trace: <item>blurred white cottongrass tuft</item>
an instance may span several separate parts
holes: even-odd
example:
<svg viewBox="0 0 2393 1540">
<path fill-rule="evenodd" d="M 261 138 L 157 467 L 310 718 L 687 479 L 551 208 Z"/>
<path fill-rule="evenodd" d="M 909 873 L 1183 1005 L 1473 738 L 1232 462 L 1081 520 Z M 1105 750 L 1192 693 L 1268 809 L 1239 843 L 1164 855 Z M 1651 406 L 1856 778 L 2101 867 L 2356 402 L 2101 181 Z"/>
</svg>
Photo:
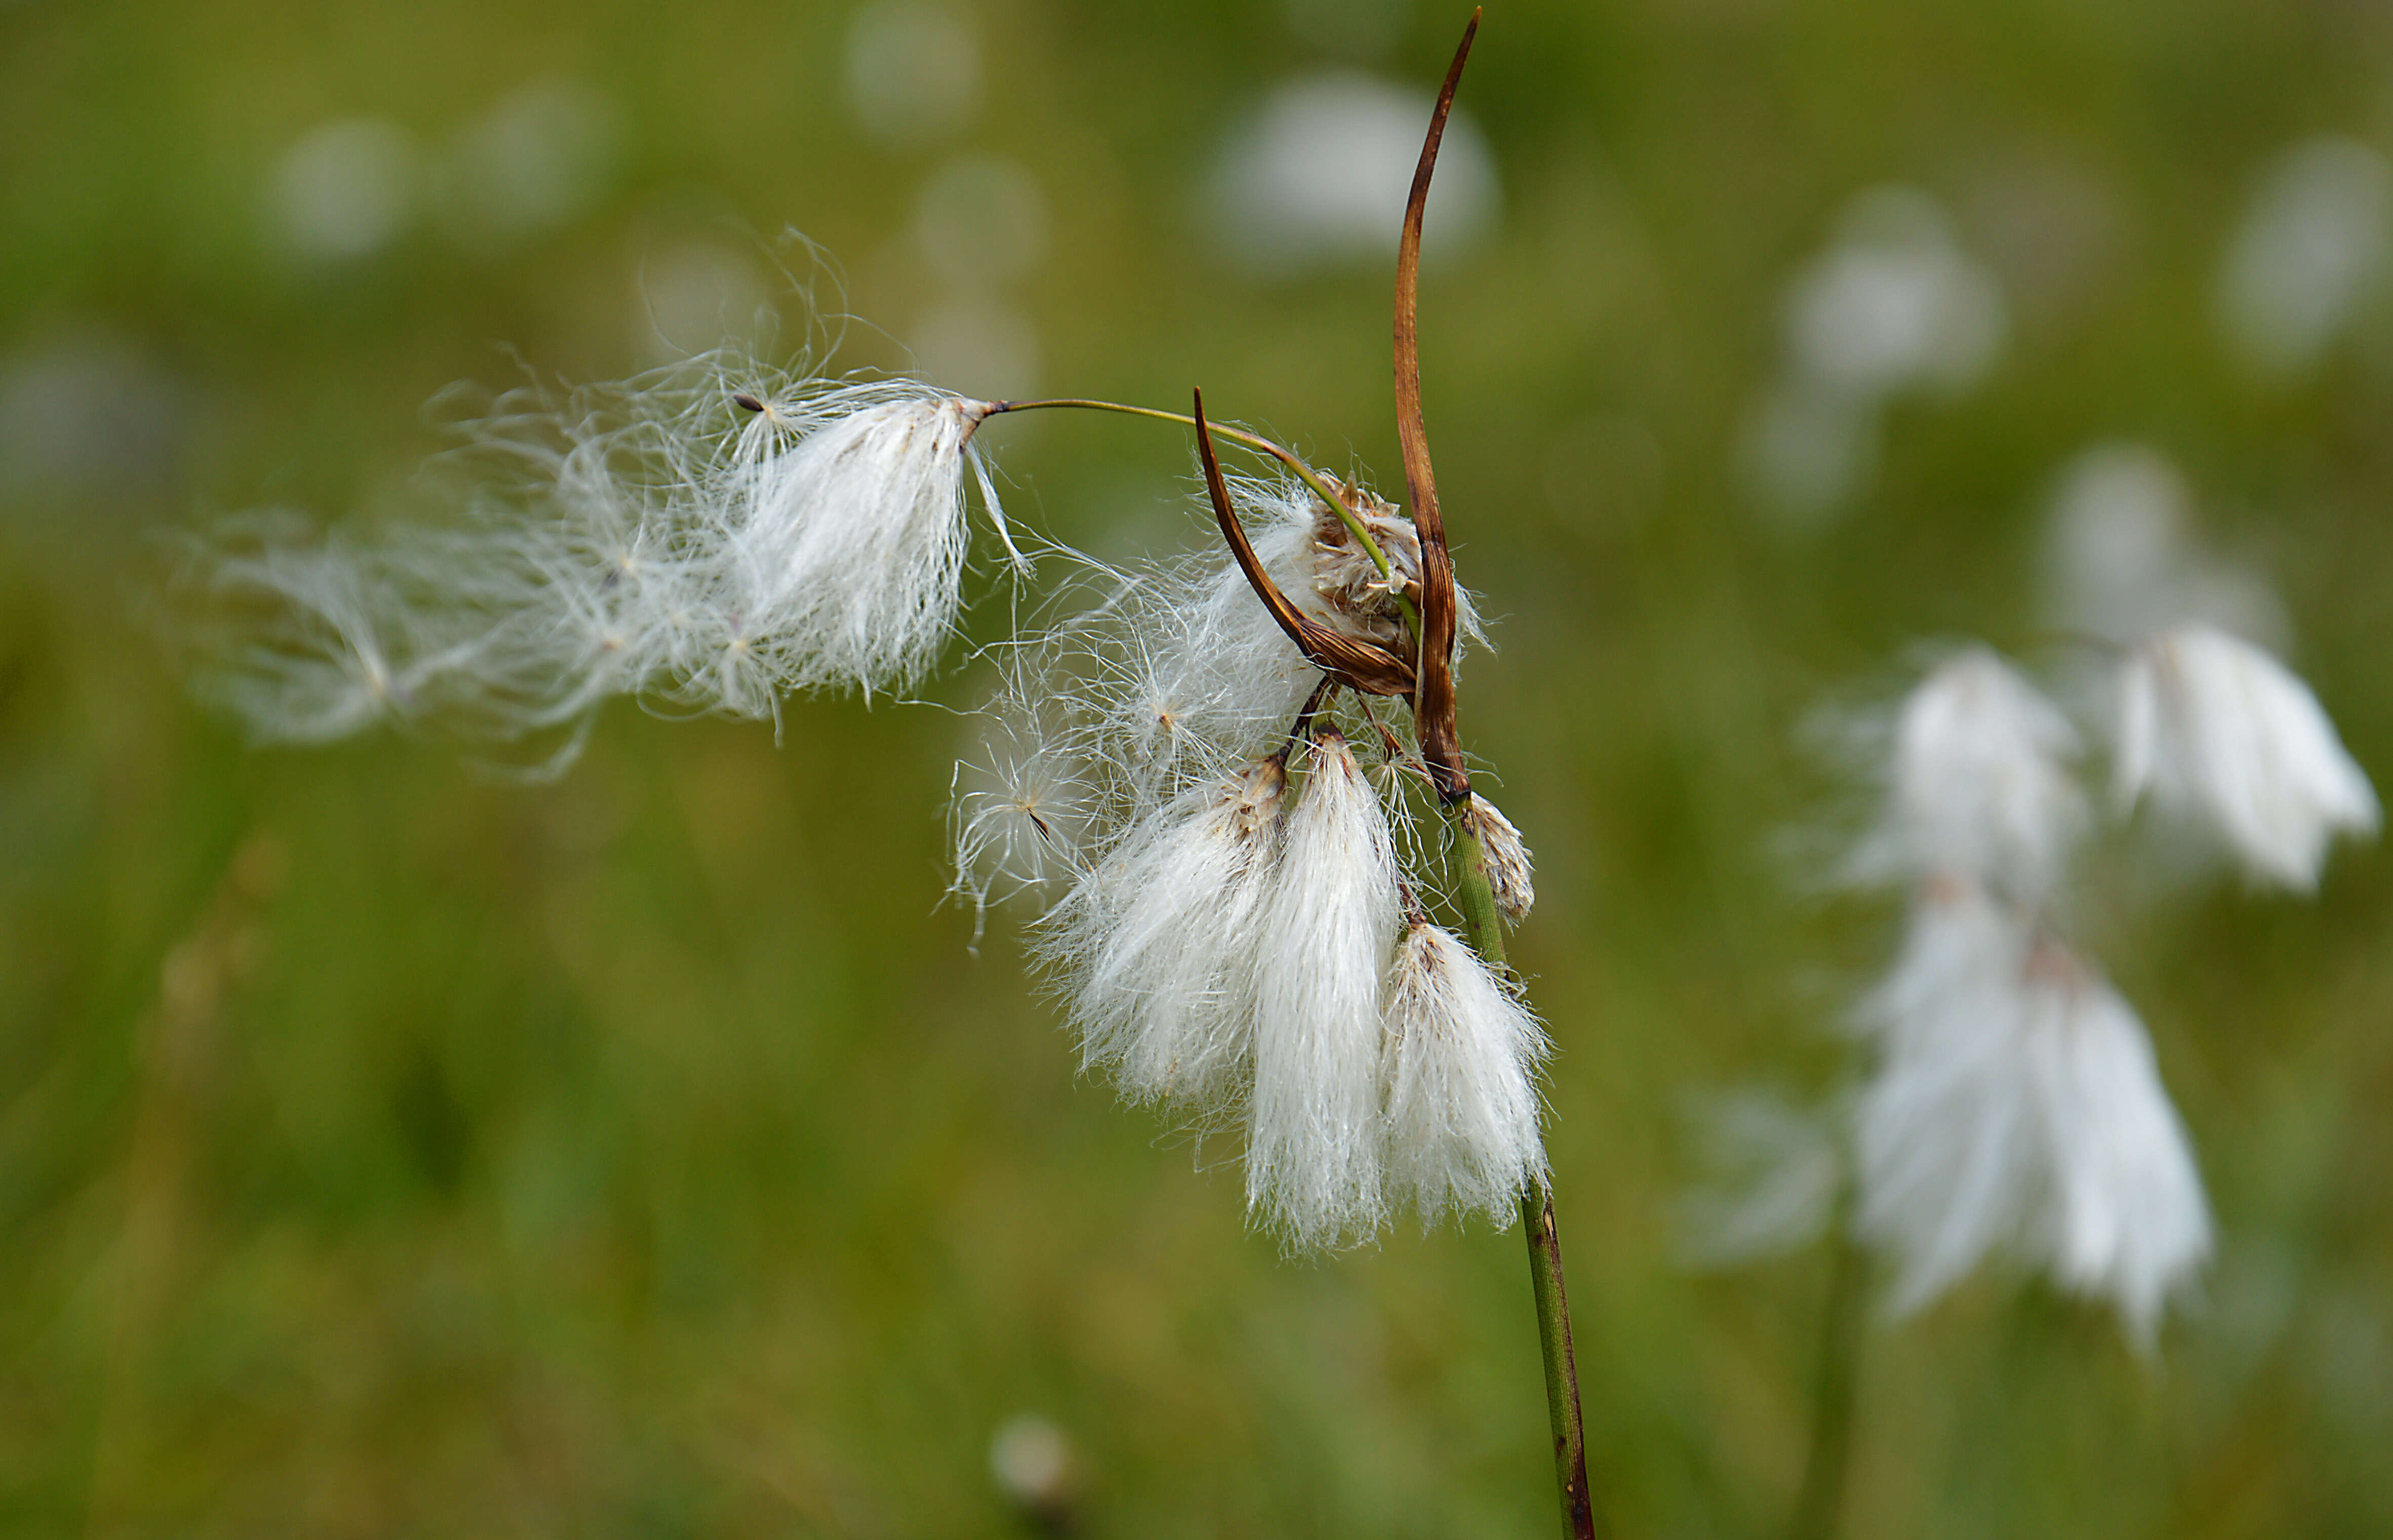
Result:
<svg viewBox="0 0 2393 1540">
<path fill-rule="evenodd" d="M 2081 751 L 2079 736 L 2061 712 L 2002 659 L 1980 647 L 1939 664 L 1905 697 L 1888 741 L 1884 815 L 1850 861 L 1856 878 L 1902 884 L 1911 896 L 1907 938 L 1891 972 L 1861 1000 L 1854 1018 L 1876 1060 L 1851 1112 L 1858 1234 L 1897 1256 L 1892 1306 L 1900 1314 L 1927 1304 L 1997 1249 L 2049 1269 L 2066 1288 L 2111 1297 L 2138 1343 L 2150 1344 L 2164 1297 L 2184 1284 L 2208 1251 L 2208 1210 L 2182 1129 L 2160 1085 L 2141 1022 L 2097 973 L 2064 949 L 2050 922 L 2069 860 L 2090 821 L 2090 807 L 2069 767 Z"/>
<path fill-rule="evenodd" d="M 1916 189 L 1890 185 L 1863 191 L 1845 207 L 1830 244 L 1790 280 L 1784 307 L 1785 363 L 1748 419 L 1741 450 L 1747 485 L 1759 503 L 1792 526 L 1816 525 L 1858 496 L 1874 476 L 1883 403 L 1903 394 L 1955 396 L 1976 385 L 2000 357 L 2008 334 L 2007 308 L 1992 271 L 1960 246 L 1938 201 Z"/>
<path fill-rule="evenodd" d="M 2206 552 L 2195 537 L 2193 490 L 2182 469 L 2158 450 L 2140 443 L 2115 441 L 2094 444 L 2067 462 L 2057 477 L 2047 516 L 2042 575 L 2043 607 L 2051 623 L 2084 635 L 2123 645 L 2171 624 L 2198 619 L 2265 642 L 2282 643 L 2288 629 L 2282 605 L 2263 579 Z"/>
<path fill-rule="evenodd" d="M 2393 247 L 2393 170 L 2376 150 L 2353 139 L 2326 136 L 2288 150 L 2263 178 L 2221 263 L 2216 290 L 2216 317 L 2229 346 L 2256 373 L 2271 380 L 2286 380 L 2311 369 L 2347 331 L 2382 283 Z"/>
<path fill-rule="evenodd" d="M 1028 1517 L 1053 1533 L 1064 1533 L 1069 1526 L 1081 1484 L 1080 1461 L 1070 1437 L 1052 1420 L 1026 1412 L 1007 1419 L 991 1435 L 988 1453 L 990 1474 L 1000 1492 Z"/>
<path fill-rule="evenodd" d="M 744 356 L 726 351 L 618 386 L 592 387 L 557 402 L 526 393 L 466 426 L 460 465 L 474 476 L 466 521 L 304 542 L 291 521 L 235 520 L 185 545 L 177 589 L 192 612 L 182 633 L 201 648 L 200 688 L 235 709 L 261 741 L 325 741 L 384 721 L 430 721 L 478 740 L 509 744 L 565 734 L 543 770 L 569 763 L 594 711 L 610 696 L 630 695 L 751 717 L 775 715 L 782 693 L 828 688 L 902 690 L 918 682 L 956 626 L 966 543 L 964 481 L 973 431 L 990 408 L 909 382 L 777 378 Z M 1013 561 L 1021 564 L 984 473 L 982 498 Z"/>
<path fill-rule="evenodd" d="M 616 170 L 621 117 L 613 103 L 591 86 L 566 79 L 531 84 L 509 94 L 456 137 L 440 178 L 442 211 L 456 236 L 466 245 L 493 249 L 555 228 L 588 210 L 605 191 Z"/>
<path fill-rule="evenodd" d="M 1420 145 L 1420 126 L 1430 109 L 1431 95 L 1353 71 L 1332 71 L 1293 79 L 1279 86 L 1228 132 L 1199 206 L 1200 224 L 1225 255 L 1252 277 L 1270 279 L 1392 258 Z M 1485 139 L 1467 112 L 1457 108 L 1448 121 L 1423 229 L 1424 261 L 1465 252 L 1490 229 L 1500 214 L 1501 197 L 1494 158 Z"/>
<path fill-rule="evenodd" d="M 1883 811 L 1844 865 L 1848 880 L 1901 887 L 1909 896 L 1909 927 L 1900 957 L 1854 1012 L 1876 1062 L 1851 1113 L 1857 1233 L 1896 1257 L 1895 1311 L 1917 1310 L 1997 1251 L 2048 1270 L 2064 1288 L 2111 1298 L 2138 1346 L 2151 1345 L 2165 1300 L 2187 1285 L 2211 1247 L 2210 1217 L 2185 1132 L 2161 1084 L 2144 1024 L 2094 967 L 2069 950 L 2054 926 L 2068 867 L 2093 815 L 2073 772 L 2080 734 L 2020 673 L 1985 648 L 1970 648 L 1934 666 L 1875 734 Z M 2374 793 L 2308 688 L 2265 652 L 2206 624 L 2186 622 L 2117 653 L 2099 739 L 2114 745 L 2115 807 L 2124 812 L 2144 794 L 2218 833 L 2259 879 L 2309 890 L 2334 832 L 2373 832 L 2380 815 Z M 2164 463 L 2135 454 L 2081 473 L 2127 483 L 2105 496 L 2128 513 L 2121 568 L 2131 583 L 2164 594 L 2190 560 L 2176 547 L 2177 489 Z M 1732 1250 L 1772 1233 L 1768 1208 L 1714 1199 L 1707 1224 Z M 1789 1168 L 1787 1191 L 1806 1192 L 1808 1178 Z"/>
<path fill-rule="evenodd" d="M 1707 1180 L 1680 1201 L 1677 1218 L 1680 1256 L 1694 1268 L 1737 1266 L 1795 1250 L 1817 1239 L 1831 1222 L 1844 1174 L 1843 1155 L 1830 1114 L 1797 1105 L 1774 1092 L 1748 1087 L 1705 1095 L 1688 1106 L 1697 1153 Z"/>
<path fill-rule="evenodd" d="M 2048 1268 L 2066 1288 L 2111 1297 L 2138 1346 L 2151 1345 L 2164 1299 L 2188 1281 L 2211 1246 L 2208 1210 L 2184 1131 L 2159 1082 L 2142 1023 L 2108 985 L 2030 920 L 1962 880 L 1938 884 L 1915 906 L 1910 937 L 1892 974 L 1863 1001 L 1858 1021 L 1878 1046 L 1880 1063 L 1856 1107 L 1859 1233 L 1899 1255 L 1892 1308 L 1905 1313 L 1933 1299 L 1997 1247 Z"/>
<path fill-rule="evenodd" d="M 874 137 L 894 145 L 914 144 L 950 133 L 969 123 L 980 104 L 983 67 L 977 38 L 957 8 L 922 0 L 875 0 L 858 10 L 850 25 L 843 77 L 848 103 L 862 126 Z"/>
<path fill-rule="evenodd" d="M 274 173 L 269 216 L 273 230 L 289 249 L 305 259 L 327 264 L 360 260 L 383 250 L 403 235 L 417 217 L 428 174 L 417 140 L 401 125 L 378 118 L 356 118 L 321 124 L 300 137 L 281 156 Z"/>
<path fill-rule="evenodd" d="M 1848 871 L 1854 881 L 1908 886 L 1946 873 L 1962 873 L 2023 905 L 2040 904 L 2055 891 L 2068 855 L 2088 821 L 2086 801 L 2067 765 L 2080 753 L 2079 737 L 2065 716 L 2008 665 L 1988 649 L 1975 646 L 1940 664 L 1904 698 L 1896 714 L 1885 763 L 1885 815 L 1854 852 Z"/>
<path fill-rule="evenodd" d="M 2309 687 L 2268 653 L 2210 626 L 2190 624 L 2159 633 L 2134 649 L 2121 677 L 2115 783 L 2122 803 L 2131 803 L 2148 792 L 2163 808 L 2190 816 L 2221 836 L 2256 879 L 2300 892 L 2313 889 L 2334 833 L 2374 834 L 2381 811 L 2369 778 L 2348 753 Z"/>
</svg>

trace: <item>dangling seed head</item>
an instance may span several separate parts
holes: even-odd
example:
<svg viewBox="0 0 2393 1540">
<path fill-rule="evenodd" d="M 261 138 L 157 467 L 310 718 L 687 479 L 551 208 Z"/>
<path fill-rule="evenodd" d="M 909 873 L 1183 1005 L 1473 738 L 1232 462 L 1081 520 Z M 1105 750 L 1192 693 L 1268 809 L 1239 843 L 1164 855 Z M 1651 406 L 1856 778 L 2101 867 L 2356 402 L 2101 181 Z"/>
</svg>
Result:
<svg viewBox="0 0 2393 1540">
<path fill-rule="evenodd" d="M 1492 803 L 1474 794 L 1463 814 L 1467 825 L 1481 845 L 1486 872 L 1496 907 L 1509 923 L 1517 924 L 1527 916 L 1535 903 L 1532 858 L 1518 829 Z"/>
</svg>

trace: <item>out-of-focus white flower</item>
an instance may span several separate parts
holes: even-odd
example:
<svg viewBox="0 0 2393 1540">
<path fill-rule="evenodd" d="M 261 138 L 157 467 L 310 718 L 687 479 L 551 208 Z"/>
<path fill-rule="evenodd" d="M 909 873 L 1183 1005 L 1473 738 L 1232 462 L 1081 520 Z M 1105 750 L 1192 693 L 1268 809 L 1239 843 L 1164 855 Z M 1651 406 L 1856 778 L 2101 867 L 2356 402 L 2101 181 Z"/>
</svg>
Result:
<svg viewBox="0 0 2393 1540">
<path fill-rule="evenodd" d="M 1881 821 L 1853 855 L 1850 870 L 1855 881 L 1908 885 L 1945 874 L 1990 886 L 2015 901 L 2034 905 L 2054 891 L 2069 852 L 2087 823 L 2085 800 L 2066 764 L 2080 750 L 2076 733 L 2063 715 L 1994 653 L 1974 647 L 1939 665 L 1904 698 L 1895 721 L 1886 777 L 1887 807 Z"/>
<path fill-rule="evenodd" d="M 877 0 L 857 11 L 850 28 L 844 74 L 847 100 L 862 125 L 875 137 L 895 144 L 917 143 L 950 132 L 968 123 L 979 105 L 983 64 L 976 37 L 953 7 L 921 0 Z"/>
<path fill-rule="evenodd" d="M 1779 381 L 1757 404 L 1744 425 L 1738 447 L 1741 476 L 1757 505 L 1788 528 L 1798 530 L 1824 523 L 1874 481 L 1880 459 L 1881 409 L 1876 399 L 1855 396 L 1798 375 Z"/>
<path fill-rule="evenodd" d="M 1861 194 L 1846 209 L 1834 244 L 1796 278 L 1785 307 L 1788 353 L 1799 371 L 1821 385 L 1863 399 L 1915 386 L 1956 391 L 1975 383 L 2000 355 L 2007 331 L 2002 293 L 1988 271 L 1957 245 L 1942 208 L 1930 195 L 1910 188 L 1882 187 Z"/>
<path fill-rule="evenodd" d="M 1429 96 L 1348 70 L 1306 76 L 1283 85 L 1229 134 L 1222 149 L 1202 215 L 1208 232 L 1233 260 L 1257 277 L 1273 277 L 1393 256 L 1431 102 Z M 1424 258 L 1432 260 L 1467 249 L 1495 223 L 1500 202 L 1496 166 L 1485 140 L 1467 112 L 1457 108 L 1448 121 L 1423 228 Z"/>
<path fill-rule="evenodd" d="M 1029 1517 L 1061 1533 L 1068 1524 L 1080 1485 L 1079 1462 L 1070 1437 L 1052 1421 L 1032 1414 L 1020 1414 L 1009 1419 L 991 1435 L 988 1456 L 991 1475 L 1001 1492 Z"/>
<path fill-rule="evenodd" d="M 613 168 L 619 119 L 612 103 L 588 85 L 565 80 L 530 85 L 511 94 L 458 136 L 443 177 L 444 208 L 461 240 L 475 245 L 497 245 L 553 228 L 586 210 L 605 189 Z"/>
<path fill-rule="evenodd" d="M 282 238 L 302 256 L 323 261 L 347 261 L 370 255 L 396 240 L 413 220 L 424 187 L 425 170 L 416 142 L 403 127 L 382 119 L 361 118 L 330 123 L 315 127 L 286 150 L 275 170 L 273 215 Z"/>
<path fill-rule="evenodd" d="M 1843 1174 L 1842 1155 L 1826 1113 L 1797 1106 L 1769 1091 L 1748 1088 L 1709 1095 L 1691 1109 L 1710 1181 L 1682 1199 L 1679 1212 L 1682 1253 L 1694 1267 L 1728 1267 L 1789 1252 L 1817 1240 L 1830 1222 Z"/>
<path fill-rule="evenodd" d="M 2131 1009 L 2099 977 L 2031 923 L 1967 883 L 1945 882 L 1923 895 L 1896 970 L 1862 1005 L 1861 1023 L 1878 1046 L 1879 1063 L 1855 1110 L 1860 1233 L 1897 1254 L 1893 1306 L 1901 1313 L 1925 1305 L 1997 1248 L 2049 1269 L 2066 1288 L 2112 1298 L 2137 1342 L 2149 1345 L 2166 1295 L 2187 1280 L 2210 1249 L 2208 1210 L 2184 1132 L 2157 1078 L 2148 1038 Z"/>
<path fill-rule="evenodd" d="M 1297 1250 L 1316 1250 L 1371 1234 L 1385 1218 L 1381 1125 L 1382 982 L 1398 916 L 1397 879 L 1392 835 L 1379 801 L 1340 733 L 1322 729 L 1314 737 L 1271 899 L 1252 954 L 1255 995 L 1254 1080 L 1247 1162 L 1249 1209 Z"/>
<path fill-rule="evenodd" d="M 1411 1202 L 1427 1227 L 1449 1213 L 1483 1213 L 1501 1228 L 1520 1196 L 1545 1180 L 1547 1166 L 1540 1136 L 1535 1075 L 1550 1051 L 1545 1034 L 1516 996 L 1448 931 L 1425 921 L 1416 921 L 1396 949 L 1386 1008 L 1387 1064 L 1384 1169 L 1390 1199 Z"/>
<path fill-rule="evenodd" d="M 1034 172 L 1018 161 L 1003 156 L 975 154 L 957 157 L 936 170 L 917 195 L 913 224 L 916 244 L 926 264 L 950 285 L 967 290 L 1000 286 L 1029 276 L 1045 257 L 1048 247 L 1049 215 L 1045 192 Z"/>
<path fill-rule="evenodd" d="M 1797 529 L 1821 524 L 1866 489 L 1876 472 L 1881 411 L 1887 399 L 1907 392 L 1959 393 L 1977 383 L 2000 357 L 2008 333 L 2006 304 L 1992 272 L 1960 246 L 1939 202 L 1919 189 L 1890 186 L 1864 190 L 1846 206 L 1830 244 L 1790 280 L 1783 310 L 1786 363 L 1747 419 L 1741 444 L 1745 478 L 1759 505 Z"/>
<path fill-rule="evenodd" d="M 2220 268 L 2216 302 L 2218 320 L 2229 343 L 2253 369 L 2270 378 L 2294 375 L 2312 366 L 2341 335 L 2382 278 L 2393 246 L 2393 170 L 2374 149 L 2352 139 L 2330 136 L 2306 142 L 2286 152 L 2267 174 Z"/>
<path fill-rule="evenodd" d="M 2287 630 L 2282 606 L 2260 578 L 2209 556 L 2193 538 L 2193 495 L 2184 475 L 2171 460 L 2148 445 L 2111 441 L 2088 448 L 2063 466 L 2052 498 L 2046 529 L 2043 579 L 2046 609 L 2056 625 L 2123 644 L 2173 623 L 2203 620 L 2241 634 L 2281 641 Z"/>
<path fill-rule="evenodd" d="M 2347 752 L 2314 695 L 2301 680 L 2259 648 L 2206 625 L 2187 625 L 2162 633 L 2134 649 L 2122 673 L 2115 774 L 2119 797 L 2130 803 L 2148 791 L 2163 805 L 2193 816 L 2215 829 L 2256 877 L 2288 888 L 2312 889 L 2334 833 L 2373 834 L 2379 824 L 2380 807 L 2368 777 Z"/>
</svg>

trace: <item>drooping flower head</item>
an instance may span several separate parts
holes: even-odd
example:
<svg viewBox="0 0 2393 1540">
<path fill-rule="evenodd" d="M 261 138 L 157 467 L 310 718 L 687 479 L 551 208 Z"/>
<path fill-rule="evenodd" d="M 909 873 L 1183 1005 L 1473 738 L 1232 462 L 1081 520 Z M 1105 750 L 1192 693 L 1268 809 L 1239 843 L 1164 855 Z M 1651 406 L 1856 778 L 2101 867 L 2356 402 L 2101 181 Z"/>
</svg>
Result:
<svg viewBox="0 0 2393 1540">
<path fill-rule="evenodd" d="M 1893 1308 L 1905 1312 L 1928 1303 L 1996 1250 L 2049 1269 L 2065 1287 L 2112 1298 L 2138 1343 L 2150 1344 L 2165 1298 L 2187 1282 L 2210 1247 L 2208 1210 L 2186 1136 L 2155 1071 L 2150 1041 L 2134 1012 L 2108 984 L 2053 938 L 1968 883 L 1947 882 L 1922 895 L 1896 969 L 1863 1003 L 1858 1020 L 1876 1046 L 1880 1060 L 1854 1111 L 1862 1233 L 1897 1254 Z"/>
<path fill-rule="evenodd" d="M 1540 1132 L 1536 1075 L 1551 1050 L 1544 1033 L 1517 995 L 1449 932 L 1422 919 L 1410 923 L 1392 966 L 1387 1007 L 1386 1179 L 1392 1200 L 1409 1202 L 1427 1226 L 1447 1214 L 1482 1213 L 1500 1222 L 1524 1192 L 1545 1181 L 1547 1166 Z"/>
<path fill-rule="evenodd" d="M 1884 770 L 1884 809 L 1876 827 L 1856 851 L 1849 868 L 1857 880 L 1906 885 L 1939 873 L 1959 874 L 2032 904 L 2053 892 L 2069 852 L 2087 823 L 2086 802 L 2067 766 L 2079 751 L 2079 737 L 2064 716 L 2002 659 L 1981 646 L 1962 652 L 1937 666 L 1903 698 L 1894 721 Z"/>
<path fill-rule="evenodd" d="M 1296 1249 L 1317 1249 L 1372 1233 L 1383 1219 L 1381 1109 L 1381 990 L 1399 913 L 1393 840 L 1380 803 L 1341 734 L 1325 727 L 1314 736 L 1253 958 L 1255 1074 L 1249 1133 L 1247 1184 L 1249 1206 Z"/>
<path fill-rule="evenodd" d="M 2334 833 L 2373 834 L 2382 816 L 2375 793 L 2307 685 L 2265 652 L 2212 626 L 2187 625 L 2161 633 L 2134 649 L 2121 676 L 2115 786 L 2124 804 L 2145 796 L 2215 830 L 2257 879 L 2304 892 L 2313 888 Z"/>
</svg>

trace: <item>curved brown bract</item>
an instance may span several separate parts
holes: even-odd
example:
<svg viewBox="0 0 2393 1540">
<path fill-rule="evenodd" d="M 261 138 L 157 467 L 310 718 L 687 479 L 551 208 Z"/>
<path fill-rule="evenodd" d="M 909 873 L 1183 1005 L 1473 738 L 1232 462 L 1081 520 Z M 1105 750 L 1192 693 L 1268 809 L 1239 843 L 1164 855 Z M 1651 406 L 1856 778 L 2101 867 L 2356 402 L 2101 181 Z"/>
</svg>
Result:
<svg viewBox="0 0 2393 1540">
<path fill-rule="evenodd" d="M 1421 552 L 1420 648 L 1414 704 L 1417 734 L 1424 760 L 1443 800 L 1453 803 L 1469 795 L 1469 781 L 1459 747 L 1451 669 L 1458 620 L 1454 575 L 1437 498 L 1421 407 L 1418 323 L 1418 279 L 1423 215 L 1442 136 L 1480 18 L 1475 9 L 1442 85 L 1408 196 L 1399 249 L 1394 306 L 1394 382 L 1399 438 Z"/>
<path fill-rule="evenodd" d="M 1331 679 L 1368 695 L 1410 696 L 1417 692 L 1416 669 L 1401 657 L 1374 644 L 1350 637 L 1307 618 L 1296 608 L 1263 569 L 1235 513 L 1217 461 L 1199 391 L 1195 392 L 1194 416 L 1208 489 L 1220 527 L 1252 590 L 1302 654 Z"/>
</svg>

